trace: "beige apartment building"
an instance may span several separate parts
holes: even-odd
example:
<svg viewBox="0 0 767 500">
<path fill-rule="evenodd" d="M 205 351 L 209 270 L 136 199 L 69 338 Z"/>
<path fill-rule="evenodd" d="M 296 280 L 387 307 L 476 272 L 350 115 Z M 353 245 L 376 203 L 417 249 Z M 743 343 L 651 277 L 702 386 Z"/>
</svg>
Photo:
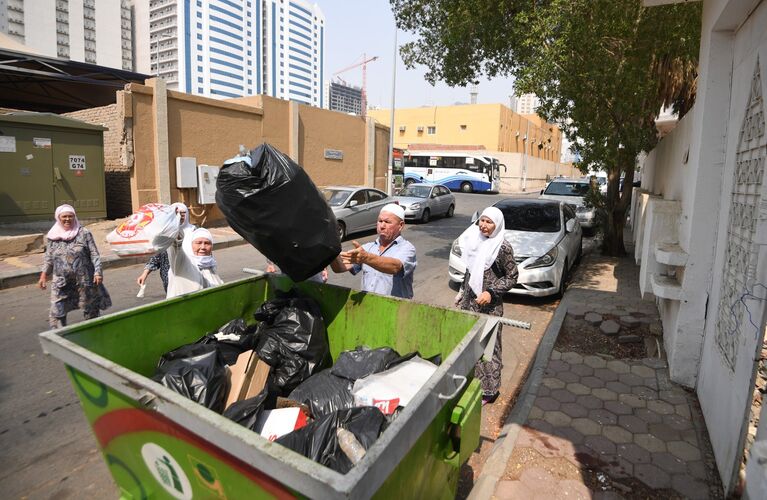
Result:
<svg viewBox="0 0 767 500">
<path fill-rule="evenodd" d="M 562 134 L 557 126 L 546 122 L 537 115 L 520 115 L 501 104 L 467 104 L 465 105 L 442 106 L 396 109 L 394 120 L 394 146 L 403 149 L 483 149 L 494 152 L 526 154 L 531 157 L 558 163 L 560 159 L 562 142 Z M 387 109 L 368 110 L 368 115 L 383 125 L 389 126 L 391 110 Z"/>
</svg>

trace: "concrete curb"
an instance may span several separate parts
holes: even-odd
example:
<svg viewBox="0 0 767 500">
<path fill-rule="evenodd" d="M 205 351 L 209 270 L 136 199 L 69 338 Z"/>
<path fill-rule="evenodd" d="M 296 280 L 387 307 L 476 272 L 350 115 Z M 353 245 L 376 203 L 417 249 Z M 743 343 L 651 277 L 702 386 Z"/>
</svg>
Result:
<svg viewBox="0 0 767 500">
<path fill-rule="evenodd" d="M 468 500 L 481 500 L 493 498 L 498 483 L 503 477 L 507 464 L 515 446 L 521 427 L 526 421 L 534 402 L 552 351 L 566 316 L 569 295 L 566 291 L 564 296 L 547 327 L 539 347 L 534 364 L 526 381 L 521 391 L 522 396 L 514 406 L 505 423 L 494 445 L 478 479 L 468 496 Z"/>
<path fill-rule="evenodd" d="M 0 274 L 0 290 L 37 283 L 40 275 L 40 269 L 36 267 L 34 268 L 20 269 Z M 148 259 L 146 256 L 122 258 L 112 254 L 102 256 L 102 269 L 117 268 L 146 263 Z M 236 235 L 231 237 L 225 237 L 217 236 L 216 241 L 213 247 L 216 250 L 223 249 L 244 244 L 246 240 Z"/>
</svg>

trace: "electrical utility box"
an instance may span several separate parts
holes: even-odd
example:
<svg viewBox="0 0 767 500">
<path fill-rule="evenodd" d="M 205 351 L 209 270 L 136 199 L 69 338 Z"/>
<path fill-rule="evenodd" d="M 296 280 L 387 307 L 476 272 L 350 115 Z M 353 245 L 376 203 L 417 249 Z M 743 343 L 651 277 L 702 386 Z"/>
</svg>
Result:
<svg viewBox="0 0 767 500">
<path fill-rule="evenodd" d="M 197 179 L 197 169 L 196 158 L 192 157 L 176 157 L 176 188 L 198 188 Z"/>
<path fill-rule="evenodd" d="M 56 207 L 62 204 L 70 204 L 75 208 L 80 219 L 106 218 L 103 136 L 104 127 L 49 113 L 20 112 L 0 115 L 0 171 L 2 178 L 0 185 L 0 222 L 23 222 L 39 220 L 53 220 Z"/>
<path fill-rule="evenodd" d="M 215 204 L 216 185 L 216 181 L 219 173 L 220 167 L 217 166 L 201 165 L 198 168 L 198 202 L 201 204 Z"/>
</svg>

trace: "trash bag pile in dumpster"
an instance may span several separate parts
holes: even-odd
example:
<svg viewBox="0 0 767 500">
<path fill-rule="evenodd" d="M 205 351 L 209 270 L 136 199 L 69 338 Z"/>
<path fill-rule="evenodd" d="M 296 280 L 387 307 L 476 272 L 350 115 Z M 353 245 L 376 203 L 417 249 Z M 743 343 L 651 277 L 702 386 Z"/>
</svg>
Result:
<svg viewBox="0 0 767 500">
<path fill-rule="evenodd" d="M 340 353 L 332 367 L 326 330 L 319 306 L 314 300 L 291 292 L 264 303 L 254 314 L 256 324 L 250 325 L 238 317 L 194 343 L 180 347 L 161 357 L 154 379 L 169 388 L 213 410 L 268 439 L 279 443 L 338 472 L 345 473 L 359 461 L 400 409 L 406 406 L 437 368 L 435 364 L 422 358 L 416 353 L 401 355 L 389 347 L 373 349 L 362 347 Z"/>
<path fill-rule="evenodd" d="M 296 282 L 305 280 L 323 270 L 341 252 L 341 243 L 337 233 L 335 216 L 322 195 L 302 168 L 288 157 L 269 144 L 265 143 L 250 151 L 248 155 L 234 158 L 223 165 L 217 178 L 216 202 L 231 227 Z"/>
</svg>

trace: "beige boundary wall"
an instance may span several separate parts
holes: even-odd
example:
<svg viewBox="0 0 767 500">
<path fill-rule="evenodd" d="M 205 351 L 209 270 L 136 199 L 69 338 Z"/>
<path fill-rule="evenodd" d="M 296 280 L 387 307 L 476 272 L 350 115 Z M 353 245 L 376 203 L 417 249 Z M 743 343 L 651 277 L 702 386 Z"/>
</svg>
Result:
<svg viewBox="0 0 767 500">
<path fill-rule="evenodd" d="M 175 157 L 195 157 L 197 164 L 219 165 L 236 154 L 241 144 L 250 149 L 263 142 L 268 142 L 298 162 L 318 186 L 336 184 L 373 186 L 385 190 L 389 140 L 389 129 L 370 120 L 263 96 L 257 96 L 223 101 L 167 90 L 162 80 L 150 79 L 146 85 L 130 84 L 118 94 L 116 107 L 122 119 L 121 137 L 127 138 L 121 154 L 123 167 L 130 170 L 130 190 L 133 210 L 144 204 L 153 202 L 168 203 L 181 201 L 190 206 L 193 223 L 211 225 L 224 222 L 223 216 L 215 205 L 198 206 L 196 189 L 176 189 Z M 324 156 L 327 149 L 341 153 L 342 159 L 329 159 Z"/>
</svg>

